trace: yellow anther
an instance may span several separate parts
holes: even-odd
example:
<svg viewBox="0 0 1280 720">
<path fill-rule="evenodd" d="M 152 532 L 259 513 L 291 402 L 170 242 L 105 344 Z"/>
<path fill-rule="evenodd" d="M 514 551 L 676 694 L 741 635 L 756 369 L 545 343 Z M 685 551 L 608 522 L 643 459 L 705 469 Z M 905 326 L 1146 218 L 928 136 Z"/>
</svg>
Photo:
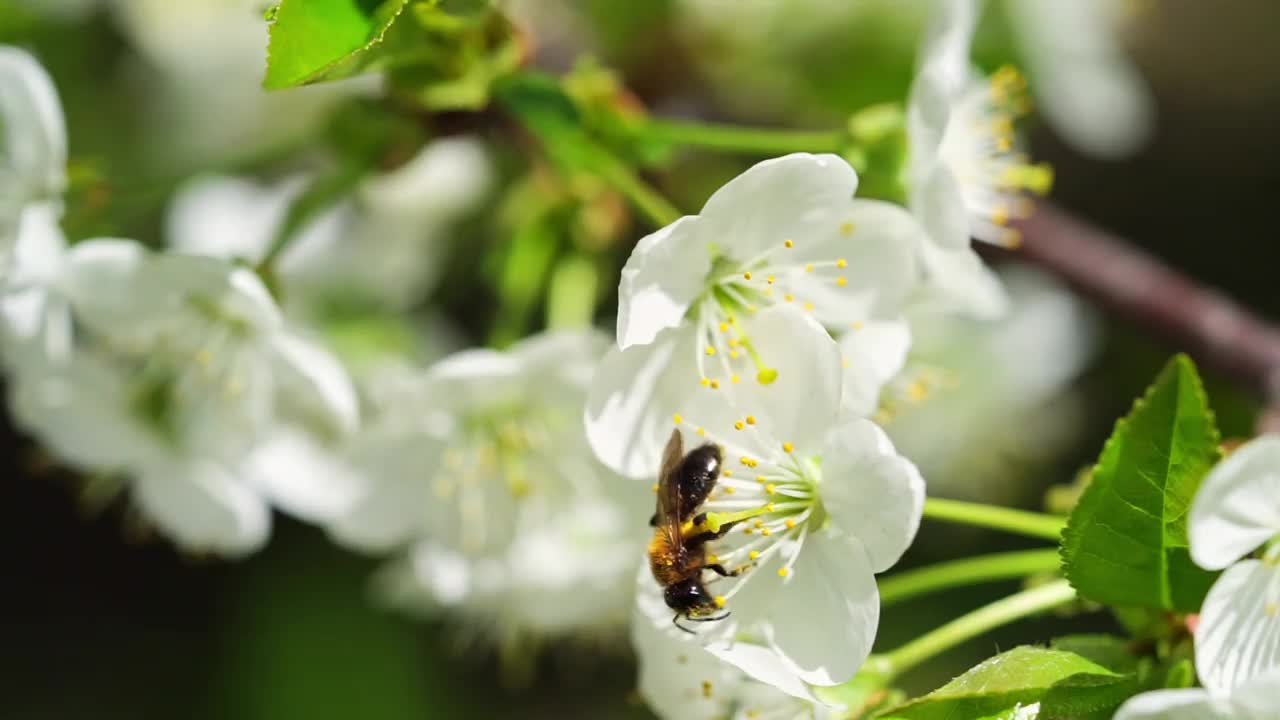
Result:
<svg viewBox="0 0 1280 720">
<path fill-rule="evenodd" d="M 656 493 L 659 489 L 659 485 L 655 483 L 651 487 L 651 491 Z"/>
<path fill-rule="evenodd" d="M 726 343 L 731 347 L 736 347 L 741 342 L 736 338 L 730 337 Z"/>
<path fill-rule="evenodd" d="M 794 529 L 796 525 L 795 519 L 789 518 L 785 520 L 785 524 L 788 529 Z"/>
<path fill-rule="evenodd" d="M 765 476 L 761 475 L 757 475 L 756 479 L 759 483 L 764 484 L 767 482 L 767 478 Z"/>
<path fill-rule="evenodd" d="M 740 376 L 736 374 L 730 376 L 731 383 L 736 384 L 740 382 Z M 732 356 L 736 357 L 736 351 Z"/>
<path fill-rule="evenodd" d="M 855 228 L 854 222 L 844 222 L 840 227 L 841 234 L 847 236 L 852 234 Z"/>
<path fill-rule="evenodd" d="M 726 477 L 732 477 L 734 472 L 730 469 L 725 469 L 722 474 Z M 731 492 L 732 488 L 730 487 L 726 487 L 726 492 Z"/>
<path fill-rule="evenodd" d="M 793 444 L 789 442 L 784 442 L 782 445 L 783 450 L 788 453 L 793 452 L 794 448 Z"/>
<path fill-rule="evenodd" d="M 763 521 L 758 519 L 753 522 L 753 526 L 757 529 L 759 529 L 763 527 Z"/>
<path fill-rule="evenodd" d="M 815 305 L 811 302 L 806 302 L 803 306 L 804 310 L 809 312 L 813 312 Z"/>
<path fill-rule="evenodd" d="M 712 381 L 711 379 L 710 385 L 711 389 L 719 389 L 720 385 L 718 381 L 713 379 Z"/>
<path fill-rule="evenodd" d="M 765 504 L 766 511 L 772 513 L 776 511 L 776 504 L 772 502 Z"/>
<path fill-rule="evenodd" d="M 836 260 L 836 266 L 839 268 L 846 268 L 848 265 L 847 259 L 841 258 Z"/>
<path fill-rule="evenodd" d="M 704 428 L 700 427 L 696 428 L 695 433 L 699 436 L 705 436 L 705 432 Z"/>
<path fill-rule="evenodd" d="M 727 602 L 725 596 L 717 596 L 714 598 L 714 602 L 717 608 L 724 608 Z"/>
<path fill-rule="evenodd" d="M 734 494 L 737 490 L 732 486 L 725 486 L 724 490 L 726 494 Z M 731 471 L 727 470 L 723 473 L 727 477 L 731 477 L 732 475 Z"/>
<path fill-rule="evenodd" d="M 768 275 L 766 279 L 768 284 L 772 284 L 776 281 L 774 280 L 776 279 L 774 275 Z"/>
<path fill-rule="evenodd" d="M 743 422 L 741 421 L 736 421 L 734 424 L 734 428 L 737 430 L 742 430 L 745 426 Z"/>
<path fill-rule="evenodd" d="M 794 300 L 794 296 L 790 294 L 785 294 L 783 299 L 787 302 L 790 302 Z"/>
<path fill-rule="evenodd" d="M 746 280 L 751 280 L 752 278 L 752 273 L 749 271 L 747 271 L 743 273 L 743 278 Z"/>
<path fill-rule="evenodd" d="M 749 425 L 754 425 L 756 421 L 753 415 L 747 415 L 745 418 L 746 423 Z"/>
<path fill-rule="evenodd" d="M 863 328 L 865 324 L 860 321 L 853 321 L 850 326 L 852 330 L 859 330 Z"/>
<path fill-rule="evenodd" d="M 739 351 L 735 350 L 731 350 L 729 353 L 730 358 L 733 359 L 737 359 L 740 355 Z"/>
<path fill-rule="evenodd" d="M 710 552 L 707 556 L 707 563 L 718 563 L 719 561 L 718 556 Z"/>
<path fill-rule="evenodd" d="M 753 534 L 753 530 L 751 527 L 747 526 L 748 527 L 744 527 L 743 534 L 748 535 L 749 535 Z"/>
<path fill-rule="evenodd" d="M 713 687 L 711 682 L 703 680 L 701 685 L 702 687 L 702 693 L 705 698 L 710 698 L 712 695 L 712 691 Z"/>
<path fill-rule="evenodd" d="M 836 281 L 838 286 L 842 287 L 846 286 L 848 282 L 846 277 L 840 275 Z"/>
<path fill-rule="evenodd" d="M 767 385 L 772 384 L 777 379 L 778 371 L 773 368 L 763 368 L 757 372 L 757 380 L 760 384 Z"/>
<path fill-rule="evenodd" d="M 677 413 L 673 415 L 673 421 L 677 424 L 682 424 L 683 418 L 681 414 Z"/>
<path fill-rule="evenodd" d="M 990 218 L 993 223 L 1002 226 L 1008 224 L 1011 217 L 1009 208 L 1006 205 L 1000 204 L 995 206 L 992 210 Z"/>
<path fill-rule="evenodd" d="M 804 267 L 805 271 L 810 273 L 814 271 L 814 265 L 812 264 L 806 264 Z"/>
<path fill-rule="evenodd" d="M 795 245 L 791 239 L 788 239 L 784 241 L 784 246 L 787 248 L 791 248 Z"/>
<path fill-rule="evenodd" d="M 766 527 L 761 529 L 761 533 L 762 535 L 767 537 L 771 535 L 771 531 L 770 529 Z"/>
<path fill-rule="evenodd" d="M 776 493 L 776 484 L 770 483 L 765 486 L 765 490 L 767 494 L 772 495 Z"/>
<path fill-rule="evenodd" d="M 705 355 L 711 356 L 715 355 L 715 348 L 712 346 L 707 346 L 705 349 Z"/>
<path fill-rule="evenodd" d="M 784 578 L 788 576 L 790 573 L 789 569 L 785 567 L 781 567 L 783 568 L 779 568 L 777 572 L 779 576 Z"/>
<path fill-rule="evenodd" d="M 727 332 L 729 326 L 727 322 L 723 322 L 719 324 L 719 330 L 722 332 Z"/>
<path fill-rule="evenodd" d="M 704 377 L 700 379 L 700 384 L 704 387 L 706 387 L 710 385 L 710 381 L 708 378 Z"/>
</svg>

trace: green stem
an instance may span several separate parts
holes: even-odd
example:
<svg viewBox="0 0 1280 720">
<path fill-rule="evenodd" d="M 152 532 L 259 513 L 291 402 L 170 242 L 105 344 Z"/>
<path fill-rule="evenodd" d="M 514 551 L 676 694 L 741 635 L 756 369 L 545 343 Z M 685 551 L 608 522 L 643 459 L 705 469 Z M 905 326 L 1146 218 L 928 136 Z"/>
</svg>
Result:
<svg viewBox="0 0 1280 720">
<path fill-rule="evenodd" d="M 882 656 L 890 680 L 915 667 L 922 662 L 967 640 L 995 628 L 1022 618 L 1045 611 L 1072 601 L 1077 595 L 1065 579 L 1054 582 L 1011 595 L 953 620 Z"/>
<path fill-rule="evenodd" d="M 931 519 L 999 530 L 1055 541 L 1059 540 L 1067 519 L 1063 517 L 968 502 L 936 498 L 926 498 L 924 505 L 924 517 Z"/>
<path fill-rule="evenodd" d="M 756 155 L 777 155 L 795 152 L 842 152 L 849 139 L 847 133 L 840 131 L 818 131 L 758 128 L 657 118 L 653 118 L 646 123 L 642 132 L 648 137 L 676 144 L 717 150 L 741 152 Z"/>
<path fill-rule="evenodd" d="M 907 600 L 923 594 L 983 582 L 1025 577 L 1036 573 L 1056 570 L 1060 565 L 1060 557 L 1057 549 L 1014 551 L 960 559 L 920 568 L 889 576 L 878 581 L 879 592 L 882 607 Z"/>
<path fill-rule="evenodd" d="M 645 182 L 633 170 L 611 153 L 602 150 L 596 154 L 595 172 L 604 180 L 623 195 L 657 227 L 664 227 L 681 218 L 683 214 L 660 193 Z"/>
</svg>

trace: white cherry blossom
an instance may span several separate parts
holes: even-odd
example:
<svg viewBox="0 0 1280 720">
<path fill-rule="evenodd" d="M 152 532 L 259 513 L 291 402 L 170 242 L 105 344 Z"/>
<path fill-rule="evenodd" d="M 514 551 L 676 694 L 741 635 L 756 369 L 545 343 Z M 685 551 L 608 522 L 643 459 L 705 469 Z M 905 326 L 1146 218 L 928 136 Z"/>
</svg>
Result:
<svg viewBox="0 0 1280 720">
<path fill-rule="evenodd" d="M 1204 688 L 1169 689 L 1146 692 L 1131 698 L 1118 709 L 1114 720 L 1269 720 L 1277 715 L 1277 699 L 1280 695 L 1280 669 L 1258 676 L 1229 692 L 1217 692 Z"/>
<path fill-rule="evenodd" d="M 716 523 L 737 522 L 727 534 L 708 545 L 717 562 L 741 575 L 716 581 L 716 602 L 732 612 L 731 620 L 706 632 L 710 651 L 761 680 L 786 689 L 786 677 L 756 669 L 753 647 L 724 636 L 738 627 L 758 636 L 788 674 L 812 685 L 835 685 L 852 677 L 869 653 L 878 622 L 879 604 L 874 575 L 890 568 L 907 548 L 919 524 L 924 496 L 923 480 L 911 463 L 897 454 L 885 434 L 870 421 L 854 417 L 841 418 L 842 372 L 838 346 L 815 320 L 794 307 L 781 306 L 759 312 L 757 323 L 761 351 L 776 352 L 780 361 L 774 383 L 744 385 L 736 396 L 710 391 L 687 394 L 665 427 L 669 435 L 673 419 L 689 446 L 704 440 L 722 447 L 723 467 L 717 490 L 702 507 Z M 665 612 L 667 623 L 675 611 Z"/>
<path fill-rule="evenodd" d="M 919 226 L 904 209 L 887 203 L 853 199 L 858 177 L 845 161 L 833 155 L 794 154 L 759 163 L 715 192 L 698 216 L 687 216 L 639 241 L 622 273 L 617 329 L 618 349 L 607 354 L 588 402 L 588 434 L 599 457 L 611 467 L 629 476 L 647 477 L 656 472 L 671 412 L 691 394 L 768 386 L 794 349 L 780 346 L 763 353 L 755 317 L 771 306 L 792 306 L 800 312 L 785 317 L 810 315 L 837 334 L 873 322 L 896 322 L 903 303 L 915 288 L 917 270 L 914 258 L 924 240 Z M 849 372 L 879 374 L 884 362 L 850 364 Z M 894 347 L 868 346 L 867 352 L 897 354 Z"/>
<path fill-rule="evenodd" d="M 1120 14 L 1134 9 L 1122 0 L 1075 0 L 1067 3 L 1048 0 L 1003 3 L 1015 31 L 1014 37 L 1034 82 L 1033 89 L 1043 116 L 1068 142 L 1086 152 L 1106 159 L 1126 156 L 1140 148 L 1153 132 L 1155 110 L 1152 92 L 1119 44 Z"/>
<path fill-rule="evenodd" d="M 1021 149 L 1013 125 L 1015 118 L 1026 110 L 1025 83 L 1012 68 L 1000 70 L 987 81 L 973 69 L 969 59 L 970 44 L 979 9 L 975 0 L 940 1 L 923 43 L 918 70 L 907 108 L 909 150 L 908 179 L 911 211 L 921 220 L 932 242 L 922 245 L 922 260 L 932 288 L 976 314 L 987 316 L 1000 314 L 1008 303 L 1000 285 L 970 247 L 970 238 L 1007 246 L 1015 246 L 1020 238 L 1007 222 L 1029 211 L 1022 191 L 1047 192 L 1052 176 L 1047 166 L 1030 164 Z"/>
<path fill-rule="evenodd" d="M 404 375 L 400 382 L 384 382 L 372 403 L 378 412 L 343 451 L 344 460 L 363 482 L 356 503 L 330 526 L 331 533 L 343 544 L 370 551 L 387 551 L 421 539 L 474 558 L 505 554 L 519 536 L 520 518 L 529 512 L 541 517 L 567 505 L 572 498 L 597 496 L 605 484 L 622 481 L 595 460 L 582 431 L 581 415 L 586 389 L 606 341 L 596 333 L 554 332 L 528 338 L 504 352 L 477 348 L 453 354 L 425 371 Z"/>
<path fill-rule="evenodd" d="M 314 304 L 337 293 L 354 293 L 398 310 L 418 303 L 434 284 L 442 265 L 441 254 L 447 247 L 449 227 L 478 204 L 491 184 L 490 160 L 476 138 L 460 137 L 432 141 L 399 169 L 366 177 L 350 196 L 303 227 L 281 255 L 275 268 L 290 303 Z M 186 184 L 175 197 L 167 221 L 168 244 L 181 251 L 258 263 L 264 258 L 291 205 L 306 188 L 307 177 L 298 174 L 268 186 L 249 179 L 219 176 L 200 177 Z"/>
<path fill-rule="evenodd" d="M 22 210 L 30 203 L 57 199 L 65 186 L 66 134 L 62 110 L 53 82 L 42 66 L 28 52 L 9 46 L 0 46 L 0 280 L 4 277 L 22 219 Z"/>
<path fill-rule="evenodd" d="M 78 323 L 86 330 L 85 344 L 102 346 L 116 359 L 137 369 L 131 383 L 155 397 L 173 431 L 186 441 L 220 455 L 253 445 L 283 417 L 300 417 L 334 434 L 350 433 L 356 426 L 359 414 L 354 390 L 343 368 L 328 352 L 306 339 L 286 323 L 266 288 L 252 272 L 215 259 L 172 253 L 153 253 L 132 241 L 103 239 L 81 242 L 71 250 L 56 285 L 69 300 Z"/>
</svg>

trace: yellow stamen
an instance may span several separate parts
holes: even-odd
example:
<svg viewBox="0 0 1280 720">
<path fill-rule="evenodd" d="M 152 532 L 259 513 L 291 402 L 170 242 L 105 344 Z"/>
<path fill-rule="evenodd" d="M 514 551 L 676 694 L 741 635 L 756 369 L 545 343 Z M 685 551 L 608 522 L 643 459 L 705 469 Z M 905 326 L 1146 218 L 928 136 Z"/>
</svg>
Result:
<svg viewBox="0 0 1280 720">
<path fill-rule="evenodd" d="M 840 226 L 840 230 L 841 234 L 847 236 L 852 234 L 854 230 L 855 226 L 853 222 L 845 222 Z"/>
<path fill-rule="evenodd" d="M 750 280 L 752 279 L 752 275 L 750 271 L 747 271 L 743 273 L 743 278 L 746 280 Z"/>
<path fill-rule="evenodd" d="M 806 264 L 804 268 L 806 272 L 810 272 L 810 273 L 814 271 L 814 265 L 812 264 Z"/>
<path fill-rule="evenodd" d="M 772 495 L 776 493 L 776 485 L 772 483 L 766 484 L 765 490 L 767 494 Z"/>
<path fill-rule="evenodd" d="M 705 354 L 709 356 L 715 355 L 715 348 L 711 346 L 707 346 L 705 349 Z"/>
<path fill-rule="evenodd" d="M 714 602 L 717 608 L 724 608 L 727 602 L 725 596 L 717 596 L 714 598 Z"/>
<path fill-rule="evenodd" d="M 785 524 L 788 529 L 795 529 L 796 523 L 794 519 L 789 518 L 785 520 Z"/>
<path fill-rule="evenodd" d="M 841 287 L 845 287 L 848 282 L 846 277 L 842 276 L 837 278 L 837 285 Z"/>
<path fill-rule="evenodd" d="M 788 453 L 793 452 L 794 448 L 793 444 L 789 442 L 784 442 L 782 445 L 783 450 Z"/>
<path fill-rule="evenodd" d="M 742 430 L 745 426 L 743 422 L 741 421 L 736 421 L 734 424 L 734 428 L 737 430 Z"/>
<path fill-rule="evenodd" d="M 793 241 L 789 239 L 788 239 L 784 241 L 784 246 L 787 248 L 792 248 L 794 245 Z"/>
<path fill-rule="evenodd" d="M 681 414 L 677 413 L 672 416 L 674 421 L 677 425 L 682 424 L 683 418 Z"/>
<path fill-rule="evenodd" d="M 745 418 L 746 423 L 750 425 L 754 425 L 756 421 L 753 415 L 747 415 Z"/>
<path fill-rule="evenodd" d="M 736 374 L 733 374 L 730 379 L 731 383 L 736 384 L 740 382 L 740 376 Z M 734 356 L 736 357 L 736 352 Z"/>
<path fill-rule="evenodd" d="M 748 552 L 748 556 L 750 560 L 757 560 L 760 554 L 757 550 L 752 550 Z"/>
<path fill-rule="evenodd" d="M 711 389 L 719 389 L 720 385 L 718 381 L 713 379 L 712 381 L 711 379 L 710 385 Z"/>
<path fill-rule="evenodd" d="M 846 259 L 841 258 L 836 260 L 836 266 L 843 269 L 847 267 L 848 263 Z"/>
<path fill-rule="evenodd" d="M 777 574 L 781 577 L 786 578 L 789 574 L 789 569 L 785 567 L 778 569 Z"/>
</svg>

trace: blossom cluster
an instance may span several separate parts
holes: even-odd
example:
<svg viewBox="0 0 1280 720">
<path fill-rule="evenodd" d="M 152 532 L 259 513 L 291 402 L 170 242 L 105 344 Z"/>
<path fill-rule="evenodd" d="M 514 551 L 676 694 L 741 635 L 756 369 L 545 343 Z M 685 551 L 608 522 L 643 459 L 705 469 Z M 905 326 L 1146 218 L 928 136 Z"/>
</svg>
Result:
<svg viewBox="0 0 1280 720">
<path fill-rule="evenodd" d="M 484 199 L 494 167 L 479 139 L 435 139 L 399 167 L 365 176 L 334 206 L 307 221 L 284 248 L 277 245 L 292 206 L 313 179 L 305 173 L 270 182 L 230 176 L 197 177 L 181 187 L 171 205 L 163 244 L 95 237 L 68 244 L 60 225 L 66 181 L 66 132 L 54 83 L 30 54 L 0 47 L 0 347 L 14 419 L 63 462 L 116 488 L 157 531 L 185 551 L 238 558 L 265 545 L 276 510 L 318 525 L 339 545 L 387 559 L 374 584 L 382 601 L 406 611 L 459 618 L 509 655 L 546 637 L 596 636 L 630 626 L 646 701 L 667 716 L 822 717 L 831 710 L 816 688 L 848 682 L 870 654 L 881 612 L 875 576 L 896 564 L 921 523 L 925 480 L 891 438 L 899 404 L 919 401 L 910 355 L 932 317 L 965 317 L 990 326 L 1010 312 L 1011 296 L 970 242 L 1017 243 L 1009 222 L 1026 211 L 1025 193 L 1047 190 L 1049 170 L 1025 161 L 1013 126 L 1026 92 L 1021 76 L 1008 70 L 983 78 L 968 61 L 976 7 L 946 2 L 925 39 L 907 114 L 906 203 L 858 198 L 859 174 L 838 155 L 797 153 L 759 162 L 717 190 L 700 210 L 640 239 L 620 275 L 615 341 L 590 328 L 547 330 L 503 350 L 365 352 L 346 347 L 325 311 L 339 297 L 394 319 L 422 302 L 442 274 L 437 251 L 456 223 Z M 723 459 L 715 487 L 699 509 L 726 530 L 707 545 L 708 563 L 730 570 L 711 587 L 724 618 L 689 633 L 678 626 L 643 557 L 659 464 L 673 431 L 690 447 L 713 444 Z M 434 344 L 419 328 L 408 327 L 411 349 Z"/>
</svg>

